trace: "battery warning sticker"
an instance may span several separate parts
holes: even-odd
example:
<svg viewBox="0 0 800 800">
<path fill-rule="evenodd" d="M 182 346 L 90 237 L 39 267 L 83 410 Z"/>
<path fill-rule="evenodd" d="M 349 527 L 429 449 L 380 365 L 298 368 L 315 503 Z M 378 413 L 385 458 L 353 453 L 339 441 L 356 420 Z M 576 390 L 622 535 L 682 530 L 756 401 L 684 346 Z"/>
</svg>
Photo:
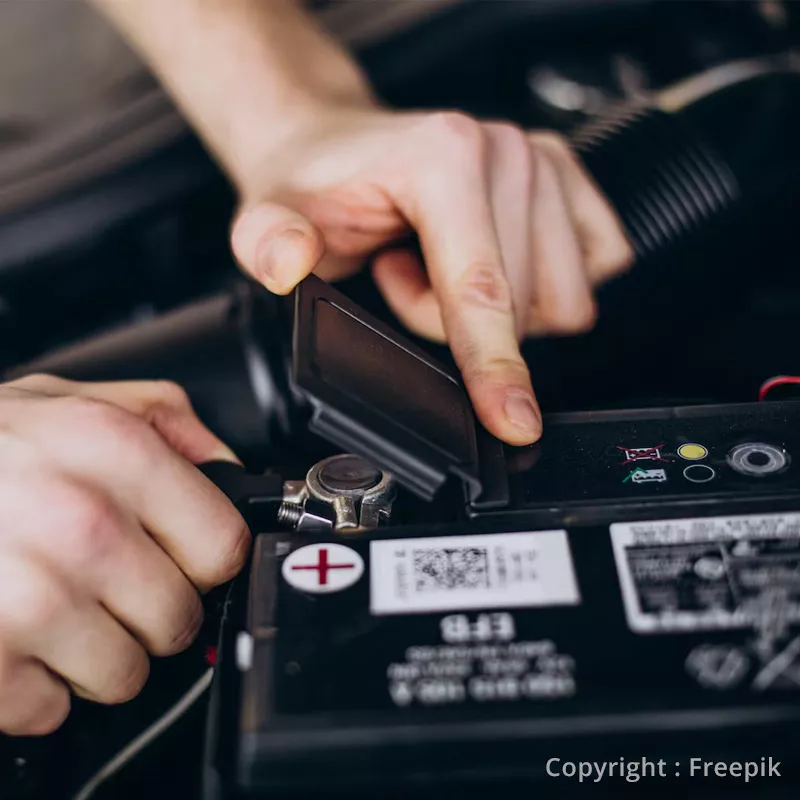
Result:
<svg viewBox="0 0 800 800">
<path fill-rule="evenodd" d="M 386 540 L 370 542 L 371 612 L 376 615 L 402 614 L 460 610 L 565 605 L 581 603 L 566 532 L 562 530 L 551 531 Z"/>
<path fill-rule="evenodd" d="M 783 627 L 800 621 L 800 513 L 788 513 L 671 520 L 612 524 L 610 531 L 627 619 L 632 630 L 641 633 L 692 631 L 756 627 Z"/>
</svg>

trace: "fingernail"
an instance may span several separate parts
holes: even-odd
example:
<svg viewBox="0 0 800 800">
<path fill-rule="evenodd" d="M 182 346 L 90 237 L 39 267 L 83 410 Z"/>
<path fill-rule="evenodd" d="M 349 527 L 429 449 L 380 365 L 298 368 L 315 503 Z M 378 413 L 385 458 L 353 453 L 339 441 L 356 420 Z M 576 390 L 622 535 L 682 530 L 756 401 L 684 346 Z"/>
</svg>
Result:
<svg viewBox="0 0 800 800">
<path fill-rule="evenodd" d="M 241 461 L 233 451 L 224 444 L 220 444 L 215 451 L 212 460 L 228 461 L 237 464 L 242 465 Z"/>
<path fill-rule="evenodd" d="M 520 391 L 512 391 L 507 394 L 505 402 L 505 413 L 510 423 L 517 429 L 525 434 L 533 436 L 538 433 L 540 425 L 540 418 L 532 397 L 527 393 Z"/>
<path fill-rule="evenodd" d="M 298 260 L 302 255 L 302 250 L 300 246 L 307 236 L 303 231 L 296 229 L 287 229 L 276 235 L 270 236 L 268 240 L 260 246 L 257 258 L 257 266 L 260 276 L 265 282 L 273 284 L 272 288 L 284 288 L 300 270 L 298 266 Z"/>
</svg>

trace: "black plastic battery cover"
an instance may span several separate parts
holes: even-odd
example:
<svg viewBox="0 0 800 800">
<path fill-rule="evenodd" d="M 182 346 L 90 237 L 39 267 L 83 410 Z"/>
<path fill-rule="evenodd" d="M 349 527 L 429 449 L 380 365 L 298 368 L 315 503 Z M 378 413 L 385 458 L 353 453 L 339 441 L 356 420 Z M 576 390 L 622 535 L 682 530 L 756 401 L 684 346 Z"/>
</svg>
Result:
<svg viewBox="0 0 800 800">
<path fill-rule="evenodd" d="M 381 322 L 324 281 L 310 275 L 296 289 L 293 340 L 293 382 L 312 407 L 311 430 L 337 446 L 368 459 L 378 467 L 392 473 L 401 484 L 425 500 L 432 500 L 451 474 L 463 480 L 471 506 L 478 508 L 498 507 L 508 503 L 508 487 L 502 443 L 487 432 L 477 420 L 467 393 L 459 377 L 389 326 Z"/>
</svg>

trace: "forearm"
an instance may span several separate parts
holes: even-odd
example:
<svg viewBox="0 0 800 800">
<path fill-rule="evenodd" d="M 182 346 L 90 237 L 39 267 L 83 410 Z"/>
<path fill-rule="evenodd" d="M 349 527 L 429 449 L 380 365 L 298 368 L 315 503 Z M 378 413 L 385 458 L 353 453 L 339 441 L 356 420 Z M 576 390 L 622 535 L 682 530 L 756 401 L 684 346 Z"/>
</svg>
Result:
<svg viewBox="0 0 800 800">
<path fill-rule="evenodd" d="M 273 146 L 294 135 L 319 105 L 332 103 L 362 105 L 371 102 L 370 91 L 364 78 L 349 55 L 327 36 L 295 0 L 92 0 L 140 51 L 236 183 L 242 183 L 255 162 Z"/>
</svg>

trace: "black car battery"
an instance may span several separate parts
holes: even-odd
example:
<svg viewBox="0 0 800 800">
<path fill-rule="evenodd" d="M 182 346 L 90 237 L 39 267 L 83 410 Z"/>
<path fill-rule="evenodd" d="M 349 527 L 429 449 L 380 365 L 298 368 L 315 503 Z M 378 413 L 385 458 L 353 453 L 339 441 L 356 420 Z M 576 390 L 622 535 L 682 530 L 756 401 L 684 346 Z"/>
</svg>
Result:
<svg viewBox="0 0 800 800">
<path fill-rule="evenodd" d="M 566 414 L 546 418 L 543 439 L 531 448 L 505 449 L 481 428 L 455 375 L 320 281 L 309 279 L 298 289 L 294 336 L 294 382 L 314 410 L 311 427 L 349 454 L 322 460 L 301 480 L 232 474 L 219 482 L 240 504 L 257 536 L 248 580 L 232 590 L 223 632 L 210 714 L 205 787 L 209 798 L 309 796 L 465 796 L 522 784 L 544 796 L 561 796 L 582 784 L 662 786 L 713 780 L 759 793 L 796 791 L 795 751 L 800 724 L 800 404 L 791 402 Z"/>
</svg>

